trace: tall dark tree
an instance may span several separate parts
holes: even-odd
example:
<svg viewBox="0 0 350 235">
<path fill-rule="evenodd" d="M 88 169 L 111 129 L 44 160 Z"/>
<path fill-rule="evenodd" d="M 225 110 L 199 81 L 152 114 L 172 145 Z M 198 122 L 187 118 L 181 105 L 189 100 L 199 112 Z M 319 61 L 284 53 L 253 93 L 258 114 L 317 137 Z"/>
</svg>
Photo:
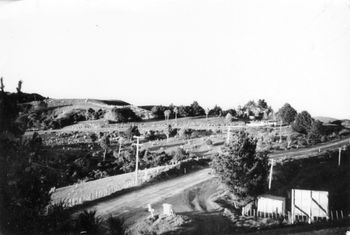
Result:
<svg viewBox="0 0 350 235">
<path fill-rule="evenodd" d="M 223 153 L 215 156 L 211 164 L 211 166 L 220 177 L 223 182 L 229 187 L 238 198 L 245 202 L 250 198 L 253 198 L 264 192 L 266 188 L 266 184 L 268 172 L 268 161 L 267 154 L 262 152 L 256 152 L 257 141 L 251 137 L 245 132 L 240 132 L 235 140 L 234 140 L 227 146 L 223 148 Z"/>
<path fill-rule="evenodd" d="M 303 111 L 297 115 L 293 124 L 292 127 L 295 131 L 300 132 L 298 133 L 308 134 L 311 129 L 311 128 L 313 121 L 313 120 L 310 114 L 306 111 Z"/>
<path fill-rule="evenodd" d="M 213 115 L 218 116 L 222 115 L 222 108 L 220 106 L 216 105 L 215 106 L 214 108 L 210 110 L 209 114 Z"/>
<path fill-rule="evenodd" d="M 287 103 L 282 107 L 280 108 L 278 112 L 278 116 L 283 123 L 289 124 L 293 122 L 294 121 L 297 114 L 297 111 L 288 103 Z"/>
<path fill-rule="evenodd" d="M 179 106 L 178 109 L 178 115 L 181 117 L 185 117 L 189 116 L 189 106 Z"/>
<path fill-rule="evenodd" d="M 205 110 L 199 105 L 197 101 L 195 101 L 191 104 L 190 108 L 191 106 L 191 116 L 198 116 L 205 115 Z"/>
<path fill-rule="evenodd" d="M 263 99 L 259 99 L 258 102 L 258 106 L 263 109 L 267 109 L 268 107 L 267 102 Z"/>
<path fill-rule="evenodd" d="M 313 144 L 317 143 L 321 141 L 321 138 L 324 133 L 324 128 L 322 122 L 318 120 L 314 120 L 316 121 L 313 121 L 310 129 L 308 133 L 308 138 Z"/>
</svg>

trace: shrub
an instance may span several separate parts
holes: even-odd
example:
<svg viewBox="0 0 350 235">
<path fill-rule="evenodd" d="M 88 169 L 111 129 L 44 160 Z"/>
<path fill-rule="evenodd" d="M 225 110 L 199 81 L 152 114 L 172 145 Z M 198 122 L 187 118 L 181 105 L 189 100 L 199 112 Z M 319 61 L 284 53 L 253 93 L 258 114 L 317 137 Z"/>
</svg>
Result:
<svg viewBox="0 0 350 235">
<path fill-rule="evenodd" d="M 127 107 L 123 108 L 113 108 L 111 111 L 111 117 L 114 121 L 121 122 L 129 122 L 140 121 L 140 117 L 137 116 L 134 111 Z"/>
<path fill-rule="evenodd" d="M 80 214 L 79 214 L 76 226 L 79 231 L 86 231 L 88 235 L 89 234 L 94 234 L 98 235 L 101 230 L 101 226 L 102 222 L 101 218 L 96 216 L 96 210 L 89 211 L 85 210 Z"/>
<path fill-rule="evenodd" d="M 177 148 L 177 150 L 173 152 L 173 161 L 177 162 L 187 159 L 189 155 L 183 148 Z"/>
<path fill-rule="evenodd" d="M 126 138 L 131 139 L 135 136 L 140 136 L 140 132 L 139 131 L 138 126 L 134 125 L 131 125 L 125 132 L 125 134 Z"/>
<path fill-rule="evenodd" d="M 125 227 L 124 222 L 122 219 L 110 216 L 107 220 L 107 222 L 110 234 L 113 235 L 124 235 L 126 231 Z"/>
</svg>

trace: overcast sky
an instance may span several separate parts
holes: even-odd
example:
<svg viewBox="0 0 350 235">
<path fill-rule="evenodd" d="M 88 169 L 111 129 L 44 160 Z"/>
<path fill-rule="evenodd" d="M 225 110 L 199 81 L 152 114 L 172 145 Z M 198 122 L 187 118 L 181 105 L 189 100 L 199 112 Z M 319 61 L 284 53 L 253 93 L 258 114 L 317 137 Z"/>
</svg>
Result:
<svg viewBox="0 0 350 235">
<path fill-rule="evenodd" d="M 22 1 L 0 1 L 0 74 L 5 80 L 5 89 L 15 91 L 17 80 L 22 79 L 24 92 L 35 92 L 54 98 L 100 98 L 121 99 L 137 105 L 152 104 L 188 104 L 196 99 L 204 108 L 218 104 L 224 108 L 235 107 L 252 99 L 264 98 L 276 110 L 287 101 L 299 111 L 307 110 L 314 116 L 328 116 L 340 118 L 350 118 L 350 0 L 342 0 L 163 0 L 22 0 Z"/>
</svg>

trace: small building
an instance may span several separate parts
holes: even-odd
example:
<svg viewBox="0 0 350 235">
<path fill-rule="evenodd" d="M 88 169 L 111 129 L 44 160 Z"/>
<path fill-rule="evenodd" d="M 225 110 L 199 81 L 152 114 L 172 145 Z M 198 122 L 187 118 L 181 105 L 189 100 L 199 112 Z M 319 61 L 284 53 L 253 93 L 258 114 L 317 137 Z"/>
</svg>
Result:
<svg viewBox="0 0 350 235">
<path fill-rule="evenodd" d="M 261 213 L 272 213 L 285 214 L 285 207 L 286 199 L 283 197 L 266 194 L 259 196 L 257 202 L 257 211 Z"/>
</svg>

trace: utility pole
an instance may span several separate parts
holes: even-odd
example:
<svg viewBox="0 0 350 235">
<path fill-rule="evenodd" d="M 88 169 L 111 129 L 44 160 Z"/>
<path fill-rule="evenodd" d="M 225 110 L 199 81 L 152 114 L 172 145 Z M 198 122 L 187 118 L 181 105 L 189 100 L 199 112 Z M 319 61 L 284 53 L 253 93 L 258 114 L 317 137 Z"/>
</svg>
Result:
<svg viewBox="0 0 350 235">
<path fill-rule="evenodd" d="M 274 159 L 271 159 L 271 164 L 269 176 L 269 186 L 268 184 L 269 190 L 271 189 L 271 185 L 272 181 L 273 171 Z"/>
<path fill-rule="evenodd" d="M 138 185 L 138 172 L 139 156 L 139 146 L 143 145 L 141 144 L 139 144 L 139 139 L 142 137 L 138 136 L 134 136 L 133 139 L 134 137 L 137 141 L 137 143 L 133 145 L 136 145 L 136 160 L 135 175 L 135 185 Z"/>
</svg>

